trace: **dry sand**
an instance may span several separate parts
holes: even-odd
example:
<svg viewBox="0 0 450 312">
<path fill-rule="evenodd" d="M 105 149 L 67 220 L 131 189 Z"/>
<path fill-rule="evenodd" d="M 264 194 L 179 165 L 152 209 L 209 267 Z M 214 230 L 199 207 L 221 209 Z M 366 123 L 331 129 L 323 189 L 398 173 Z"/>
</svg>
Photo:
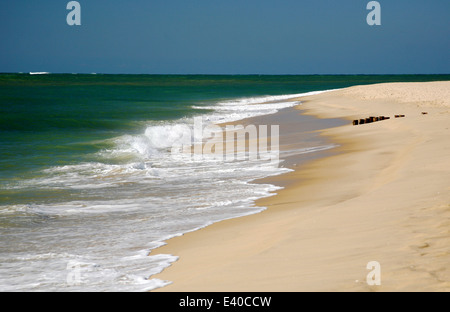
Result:
<svg viewBox="0 0 450 312">
<path fill-rule="evenodd" d="M 297 107 L 302 113 L 322 118 L 344 118 L 350 121 L 348 125 L 320 131 L 322 135 L 339 144 L 338 153 L 328 157 L 317 159 L 296 167 L 295 171 L 281 176 L 288 186 L 273 197 L 260 200 L 256 204 L 269 208 L 260 214 L 220 222 L 206 228 L 169 240 L 167 245 L 156 250 L 152 254 L 173 254 L 181 258 L 170 267 L 154 277 L 174 283 L 157 291 L 450 291 L 450 82 L 400 83 L 353 87 L 301 99 L 304 104 Z M 365 267 L 370 260 L 381 264 L 381 286 L 370 286 L 365 282 L 369 270 Z M 397 114 L 405 114 L 405 118 L 393 119 L 352 127 L 350 120 L 383 115 L 392 117 Z"/>
</svg>

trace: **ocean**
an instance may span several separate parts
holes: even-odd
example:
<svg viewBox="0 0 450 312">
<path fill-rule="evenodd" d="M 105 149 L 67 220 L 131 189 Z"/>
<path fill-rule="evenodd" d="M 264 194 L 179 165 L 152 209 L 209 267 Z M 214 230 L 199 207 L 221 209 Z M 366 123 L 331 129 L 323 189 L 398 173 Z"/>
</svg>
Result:
<svg viewBox="0 0 450 312">
<path fill-rule="evenodd" d="M 177 260 L 176 255 L 152 255 L 151 251 L 164 244 L 167 239 L 204 227 L 218 221 L 260 212 L 264 208 L 253 205 L 256 199 L 274 195 L 280 187 L 251 181 L 291 171 L 283 163 L 283 157 L 278 161 L 239 159 L 233 160 L 180 158 L 174 157 L 172 148 L 195 119 L 201 118 L 204 125 L 237 121 L 252 117 L 268 115 L 299 104 L 288 100 L 301 94 L 372 83 L 449 80 L 449 75 L 367 76 L 333 76 L 185 75 L 140 75 L 54 74 L 42 73 L 38 75 L 20 74 L 0 74 L 0 291 L 145 291 L 164 286 L 167 282 L 150 277 Z M 313 153 L 333 146 L 318 146 L 301 151 Z"/>
</svg>

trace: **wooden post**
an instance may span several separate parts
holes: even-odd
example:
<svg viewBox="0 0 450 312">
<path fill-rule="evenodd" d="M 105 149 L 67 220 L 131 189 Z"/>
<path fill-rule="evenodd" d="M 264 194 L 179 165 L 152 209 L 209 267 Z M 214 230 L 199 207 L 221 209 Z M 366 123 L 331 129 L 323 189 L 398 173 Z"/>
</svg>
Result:
<svg viewBox="0 0 450 312">
<path fill-rule="evenodd" d="M 353 125 L 355 126 L 359 124 L 359 121 L 357 120 L 353 120 Z"/>
</svg>

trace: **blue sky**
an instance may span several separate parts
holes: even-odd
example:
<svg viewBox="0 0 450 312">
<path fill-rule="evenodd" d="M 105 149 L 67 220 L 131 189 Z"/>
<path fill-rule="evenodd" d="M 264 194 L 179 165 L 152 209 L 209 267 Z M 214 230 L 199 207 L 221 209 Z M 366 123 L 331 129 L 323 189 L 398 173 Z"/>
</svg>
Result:
<svg viewBox="0 0 450 312">
<path fill-rule="evenodd" d="M 2 0 L 0 6 L 0 72 L 20 72 L 39 71 L 77 73 L 215 74 L 411 74 L 450 73 L 450 0 L 380 0 L 382 26 L 369 26 L 366 22 L 368 0 L 157 0 L 79 0 L 81 7 L 81 26 L 68 26 L 66 22 L 68 0 L 18 0 L 10 1 Z"/>
</svg>

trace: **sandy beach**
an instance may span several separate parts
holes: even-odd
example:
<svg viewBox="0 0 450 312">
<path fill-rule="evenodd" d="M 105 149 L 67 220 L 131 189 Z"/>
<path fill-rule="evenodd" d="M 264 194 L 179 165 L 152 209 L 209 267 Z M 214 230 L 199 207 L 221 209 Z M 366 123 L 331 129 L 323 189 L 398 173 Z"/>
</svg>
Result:
<svg viewBox="0 0 450 312">
<path fill-rule="evenodd" d="M 274 196 L 257 201 L 258 206 L 267 207 L 266 211 L 253 215 L 219 222 L 203 229 L 170 239 L 166 245 L 153 251 L 150 255 L 167 254 L 178 256 L 179 260 L 161 273 L 152 277 L 173 283 L 156 291 L 425 291 L 450 291 L 450 82 L 428 82 L 424 83 L 394 83 L 352 87 L 317 95 L 301 98 L 302 104 L 296 107 L 298 113 L 320 118 L 339 118 L 349 121 L 346 125 L 319 131 L 321 136 L 339 145 L 330 155 L 292 166 L 294 172 L 266 179 L 274 184 L 286 186 Z M 370 271 L 366 267 L 369 261 L 377 261 L 381 268 L 381 286 L 367 285 L 366 276 Z M 388 116 L 392 119 L 362 125 L 354 126 L 350 121 L 370 116 Z M 402 113 L 405 118 L 393 118 Z"/>
</svg>

